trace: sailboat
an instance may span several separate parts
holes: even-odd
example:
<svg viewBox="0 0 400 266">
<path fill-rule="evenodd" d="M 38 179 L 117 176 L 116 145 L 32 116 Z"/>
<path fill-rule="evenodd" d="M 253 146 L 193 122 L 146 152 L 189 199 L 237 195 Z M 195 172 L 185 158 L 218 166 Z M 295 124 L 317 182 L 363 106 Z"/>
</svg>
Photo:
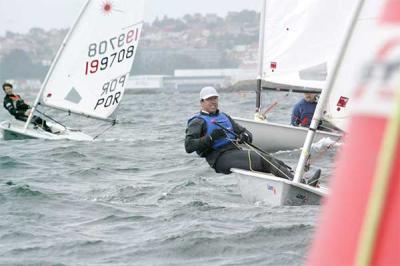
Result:
<svg viewBox="0 0 400 266">
<path fill-rule="evenodd" d="M 343 77 L 338 75 L 339 69 L 341 72 L 345 53 L 348 50 L 349 44 L 351 49 L 358 49 L 357 45 L 352 46 L 350 41 L 353 36 L 353 31 L 360 35 L 364 35 L 368 32 L 368 28 L 363 24 L 364 20 L 360 19 L 367 16 L 364 10 L 361 16 L 362 4 L 360 1 L 354 5 L 354 3 L 348 7 L 353 12 L 349 23 L 347 18 L 347 24 L 350 24 L 345 29 L 345 33 L 341 44 L 338 49 L 337 55 L 334 61 L 331 75 L 329 75 L 326 87 L 322 91 L 321 96 L 318 102 L 314 116 L 303 145 L 302 153 L 301 153 L 293 180 L 288 180 L 274 177 L 268 174 L 236 169 L 231 169 L 238 179 L 239 187 L 243 197 L 251 201 L 262 201 L 274 205 L 310 205 L 319 204 L 322 198 L 328 195 L 329 191 L 326 187 L 311 187 L 300 182 L 304 174 L 304 169 L 319 122 L 322 118 L 327 105 L 337 80 Z M 346 65 L 344 69 L 350 67 Z M 371 8 L 368 10 L 377 10 Z"/>
<path fill-rule="evenodd" d="M 135 56 L 143 22 L 144 0 L 88 0 L 83 7 L 79 16 L 63 42 L 49 70 L 33 105 L 31 113 L 26 122 L 19 121 L 14 119 L 0 123 L 0 127 L 3 132 L 3 138 L 7 140 L 33 138 L 55 140 L 65 139 L 78 140 L 93 140 L 94 138 L 78 130 L 69 128 L 56 123 L 48 123 L 53 133 L 47 132 L 31 123 L 34 114 L 40 112 L 37 107 L 42 106 L 99 120 L 115 123 L 115 119 L 110 118 L 121 101 L 128 78 Z"/>
<path fill-rule="evenodd" d="M 327 80 L 333 66 L 333 60 L 344 32 L 346 22 L 351 15 L 350 11 L 342 1 L 330 1 L 306 0 L 302 1 L 286 0 L 264 0 L 260 24 L 259 53 L 258 75 L 256 105 L 256 118 L 261 111 L 261 88 L 272 88 L 285 91 L 306 92 L 320 92 L 326 85 Z M 307 134 L 307 128 L 292 126 L 288 124 L 273 123 L 263 120 L 234 117 L 238 122 L 252 132 L 254 144 L 267 151 L 289 150 L 301 147 Z M 335 123 L 335 116 L 341 115 L 347 109 L 347 105 L 341 102 L 341 113 L 332 109 L 328 110 L 324 119 L 334 124 L 340 131 L 322 131 L 318 130 L 314 140 L 316 142 L 324 138 L 328 138 L 339 141 L 345 128 Z M 338 103 L 336 99 L 332 98 L 332 102 Z M 330 114 L 329 111 L 336 111 Z"/>
<path fill-rule="evenodd" d="M 362 45 L 346 54 L 346 58 L 357 72 L 355 76 L 346 76 L 349 85 L 357 88 L 351 120 L 345 145 L 338 159 L 331 188 L 333 192 L 323 208 L 314 240 L 305 265 L 325 265 L 329 266 L 344 265 L 400 265 L 399 247 L 400 237 L 398 226 L 400 222 L 400 77 L 400 0 L 372 0 L 379 6 L 375 9 L 380 15 L 379 21 L 365 21 L 368 28 L 368 43 L 363 35 L 355 41 Z M 366 0 L 366 6 L 372 1 Z"/>
</svg>

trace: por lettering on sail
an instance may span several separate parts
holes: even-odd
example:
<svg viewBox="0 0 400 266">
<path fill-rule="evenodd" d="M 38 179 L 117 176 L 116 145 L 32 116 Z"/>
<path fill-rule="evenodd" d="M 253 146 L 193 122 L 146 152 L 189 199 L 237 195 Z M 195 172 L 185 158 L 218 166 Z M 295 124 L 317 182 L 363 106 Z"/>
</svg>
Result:
<svg viewBox="0 0 400 266">
<path fill-rule="evenodd" d="M 102 92 L 95 105 L 94 110 L 100 106 L 106 108 L 118 104 L 120 99 L 122 96 L 122 91 L 125 85 L 125 82 L 129 73 L 128 73 L 124 75 L 105 83 L 102 88 Z"/>
</svg>

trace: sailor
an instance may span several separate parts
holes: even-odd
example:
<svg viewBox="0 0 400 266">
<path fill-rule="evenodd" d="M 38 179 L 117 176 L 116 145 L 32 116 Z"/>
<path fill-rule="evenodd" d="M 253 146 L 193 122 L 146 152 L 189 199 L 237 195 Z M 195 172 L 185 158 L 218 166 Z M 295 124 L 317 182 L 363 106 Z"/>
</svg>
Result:
<svg viewBox="0 0 400 266">
<path fill-rule="evenodd" d="M 283 162 L 265 153 L 256 152 L 255 150 L 245 150 L 239 144 L 252 142 L 252 135 L 248 130 L 237 123 L 227 114 L 219 111 L 218 106 L 218 101 L 219 95 L 214 87 L 204 87 L 200 93 L 200 99 L 201 111 L 189 119 L 186 131 L 185 148 L 187 153 L 196 152 L 200 157 L 204 157 L 212 168 L 218 173 L 231 174 L 231 168 L 236 168 L 271 173 L 276 176 L 292 180 L 293 174 L 290 168 Z M 320 169 L 313 177 L 313 183 L 316 183 L 320 175 Z"/>
<path fill-rule="evenodd" d="M 304 93 L 304 97 L 294 105 L 292 112 L 291 121 L 291 125 L 296 126 L 309 127 L 311 123 L 316 107 L 317 103 L 317 94 L 315 93 Z"/>
<path fill-rule="evenodd" d="M 4 103 L 3 101 L 4 108 L 8 110 L 10 114 L 14 116 L 18 120 L 27 121 L 28 117 L 31 112 L 31 107 L 19 96 L 21 95 L 14 94 L 13 89 L 13 85 L 7 82 L 2 85 L 3 91 L 5 92 Z M 32 121 L 34 125 L 42 127 L 45 130 L 51 133 L 51 128 L 47 125 L 46 121 L 37 116 L 33 116 Z"/>
</svg>

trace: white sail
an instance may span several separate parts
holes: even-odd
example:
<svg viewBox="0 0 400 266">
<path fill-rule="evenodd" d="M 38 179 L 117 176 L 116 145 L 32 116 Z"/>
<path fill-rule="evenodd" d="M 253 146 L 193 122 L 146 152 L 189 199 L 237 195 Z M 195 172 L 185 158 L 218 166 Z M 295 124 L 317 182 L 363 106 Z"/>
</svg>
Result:
<svg viewBox="0 0 400 266">
<path fill-rule="evenodd" d="M 377 44 L 381 41 L 379 38 L 372 37 L 372 33 L 377 32 L 377 20 L 384 4 L 384 1 L 380 0 L 367 0 L 364 6 L 361 14 L 357 21 L 356 25 L 347 50 L 345 56 L 344 62 L 339 71 L 337 79 L 335 81 L 324 115 L 324 119 L 329 121 L 342 130 L 346 130 L 352 105 L 351 99 L 354 94 L 357 87 L 356 83 L 360 78 L 363 73 L 359 73 L 359 68 L 354 66 L 354 62 L 358 62 L 361 65 L 369 65 L 365 54 L 372 54 L 376 49 Z"/>
<path fill-rule="evenodd" d="M 338 48 L 346 27 L 346 23 L 351 15 L 351 11 L 354 3 L 349 5 L 349 1 L 339 0 L 321 1 L 323 0 L 267 0 L 267 7 L 265 19 L 264 56 L 263 79 L 270 83 L 283 84 L 301 87 L 316 88 L 323 89 L 326 83 L 328 71 Z"/>
<path fill-rule="evenodd" d="M 105 119 L 113 113 L 121 100 L 124 92 L 124 88 L 136 53 L 143 20 L 144 0 L 89 0 L 85 6 L 79 18 L 68 34 L 49 73 L 43 86 L 40 100 L 41 104 L 51 107 L 101 119 Z"/>
</svg>

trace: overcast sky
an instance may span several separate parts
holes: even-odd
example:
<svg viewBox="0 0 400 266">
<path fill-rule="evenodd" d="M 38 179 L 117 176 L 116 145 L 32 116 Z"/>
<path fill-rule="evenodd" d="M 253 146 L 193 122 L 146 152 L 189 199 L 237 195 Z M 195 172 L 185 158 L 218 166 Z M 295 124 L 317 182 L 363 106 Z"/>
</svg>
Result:
<svg viewBox="0 0 400 266">
<path fill-rule="evenodd" d="M 0 0 L 0 35 L 3 35 L 7 30 L 11 31 L 24 33 L 33 27 L 40 27 L 45 29 L 56 28 L 68 28 L 72 24 L 86 0 Z M 223 16 L 230 11 L 239 11 L 245 9 L 255 10 L 260 11 L 262 0 L 146 0 L 145 13 L 145 21 L 149 22 L 158 16 L 181 17 L 185 14 L 204 13 L 214 13 Z"/>
</svg>

